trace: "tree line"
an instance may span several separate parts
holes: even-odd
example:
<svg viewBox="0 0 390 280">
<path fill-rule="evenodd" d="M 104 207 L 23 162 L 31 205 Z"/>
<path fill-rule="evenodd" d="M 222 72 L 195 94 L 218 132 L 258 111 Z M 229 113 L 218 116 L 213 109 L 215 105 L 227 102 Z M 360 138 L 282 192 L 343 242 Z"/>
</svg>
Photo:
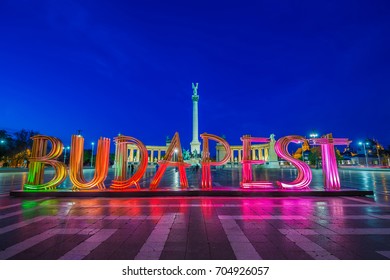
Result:
<svg viewBox="0 0 390 280">
<path fill-rule="evenodd" d="M 33 136 L 39 134 L 37 131 L 22 129 L 11 134 L 5 130 L 0 130 L 0 167 L 27 167 L 28 163 L 28 159 L 31 154 L 32 141 L 31 138 Z"/>
</svg>

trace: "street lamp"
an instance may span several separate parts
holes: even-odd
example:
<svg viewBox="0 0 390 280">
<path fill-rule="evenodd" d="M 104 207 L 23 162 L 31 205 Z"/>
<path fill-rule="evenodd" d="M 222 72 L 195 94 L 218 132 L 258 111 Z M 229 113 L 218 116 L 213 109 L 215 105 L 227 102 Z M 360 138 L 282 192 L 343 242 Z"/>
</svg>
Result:
<svg viewBox="0 0 390 280">
<path fill-rule="evenodd" d="M 94 145 L 96 143 L 92 142 L 91 143 L 92 147 L 91 156 L 91 167 L 93 167 L 93 159 Z"/>
<path fill-rule="evenodd" d="M 0 145 L 3 146 L 4 145 L 5 147 L 6 143 L 4 139 L 1 139 L 0 141 Z M 0 158 L 1 161 L 3 157 L 4 161 L 6 161 L 6 158 L 3 154 L 2 158 Z M 3 164 L 4 166 L 4 163 Z"/>
<path fill-rule="evenodd" d="M 177 154 L 178 150 L 176 147 L 174 150 L 174 161 L 177 161 Z"/>
<path fill-rule="evenodd" d="M 365 148 L 366 143 L 360 142 L 359 141 L 359 145 L 362 145 L 364 150 L 365 157 L 366 167 L 368 167 L 368 162 L 367 157 L 366 146 Z"/>
<path fill-rule="evenodd" d="M 378 164 L 379 167 L 381 165 L 380 156 L 380 152 L 379 151 L 380 147 L 377 143 L 376 149 L 377 149 Z"/>
<path fill-rule="evenodd" d="M 71 149 L 70 148 L 69 146 L 67 147 L 63 147 L 64 153 L 64 162 L 66 165 L 66 160 L 67 150 Z"/>
<path fill-rule="evenodd" d="M 312 133 L 308 136 L 310 136 L 310 138 L 314 138 L 318 137 L 318 134 L 316 133 Z"/>
</svg>

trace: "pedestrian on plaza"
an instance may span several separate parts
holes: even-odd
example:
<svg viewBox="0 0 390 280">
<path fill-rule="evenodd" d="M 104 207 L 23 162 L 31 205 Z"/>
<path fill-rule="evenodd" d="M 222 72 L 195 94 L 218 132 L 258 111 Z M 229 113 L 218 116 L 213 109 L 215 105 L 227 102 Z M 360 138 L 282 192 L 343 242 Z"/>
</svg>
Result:
<svg viewBox="0 0 390 280">
<path fill-rule="evenodd" d="M 131 174 L 133 174 L 134 170 L 134 164 L 132 163 L 130 167 Z"/>
</svg>

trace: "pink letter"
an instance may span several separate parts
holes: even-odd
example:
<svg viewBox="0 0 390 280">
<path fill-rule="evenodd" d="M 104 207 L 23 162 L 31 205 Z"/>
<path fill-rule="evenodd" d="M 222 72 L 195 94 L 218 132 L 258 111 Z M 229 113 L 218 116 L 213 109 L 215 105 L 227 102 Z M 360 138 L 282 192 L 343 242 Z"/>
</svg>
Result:
<svg viewBox="0 0 390 280">
<path fill-rule="evenodd" d="M 324 181 L 324 188 L 327 190 L 340 190 L 340 182 L 338 170 L 336 157 L 334 147 L 334 145 L 347 145 L 351 142 L 346 138 L 333 138 L 331 133 L 321 138 L 315 138 L 309 140 L 315 145 L 321 145 L 322 160 L 322 164 Z"/>
<path fill-rule="evenodd" d="M 264 188 L 271 187 L 273 183 L 266 181 L 259 181 L 253 182 L 252 164 L 262 164 L 266 161 L 262 160 L 253 160 L 251 150 L 251 143 L 254 142 L 263 143 L 267 143 L 271 140 L 268 138 L 252 137 L 249 135 L 245 135 L 240 138 L 243 142 L 243 148 L 242 171 L 242 177 L 241 188 L 253 188 L 255 187 L 260 188 Z"/>
<path fill-rule="evenodd" d="M 278 140 L 275 145 L 275 151 L 278 156 L 286 160 L 292 164 L 297 168 L 298 174 L 297 178 L 291 183 L 287 183 L 277 182 L 282 188 L 289 189 L 302 189 L 308 187 L 312 179 L 312 173 L 310 167 L 306 163 L 296 159 L 291 156 L 287 149 L 290 142 L 296 143 L 300 143 L 306 140 L 300 136 L 294 135 L 290 136 L 283 137 Z"/>
</svg>

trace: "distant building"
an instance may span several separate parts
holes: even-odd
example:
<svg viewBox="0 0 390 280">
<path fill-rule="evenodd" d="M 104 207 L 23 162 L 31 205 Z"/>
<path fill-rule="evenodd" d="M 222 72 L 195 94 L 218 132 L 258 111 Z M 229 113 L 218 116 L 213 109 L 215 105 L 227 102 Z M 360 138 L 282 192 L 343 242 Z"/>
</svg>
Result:
<svg viewBox="0 0 390 280">
<path fill-rule="evenodd" d="M 272 167 L 279 167 L 277 156 L 273 148 L 275 143 L 275 140 L 271 134 L 271 142 L 262 144 L 254 144 L 251 146 L 252 154 L 252 159 L 257 160 L 262 160 L 267 161 L 267 166 Z M 198 139 L 198 106 L 199 96 L 197 91 L 198 89 L 198 83 L 192 85 L 193 93 L 192 98 L 193 106 L 192 139 L 190 144 L 191 154 L 195 154 L 200 155 L 201 150 L 200 147 L 201 144 Z M 145 145 L 148 152 L 148 161 L 150 165 L 160 160 L 162 160 L 165 155 L 170 142 L 169 136 L 167 138 L 166 145 L 156 146 L 158 145 Z M 242 145 L 232 145 L 231 148 L 231 156 L 228 165 L 232 166 L 241 164 L 243 149 Z M 128 160 L 129 165 L 135 162 L 139 162 L 139 152 L 137 147 L 132 144 L 128 144 Z M 216 144 L 216 161 L 220 161 L 224 157 L 226 153 L 222 145 Z M 191 163 L 193 163 L 194 159 L 190 159 Z M 199 157 L 198 161 L 200 161 Z"/>
</svg>

